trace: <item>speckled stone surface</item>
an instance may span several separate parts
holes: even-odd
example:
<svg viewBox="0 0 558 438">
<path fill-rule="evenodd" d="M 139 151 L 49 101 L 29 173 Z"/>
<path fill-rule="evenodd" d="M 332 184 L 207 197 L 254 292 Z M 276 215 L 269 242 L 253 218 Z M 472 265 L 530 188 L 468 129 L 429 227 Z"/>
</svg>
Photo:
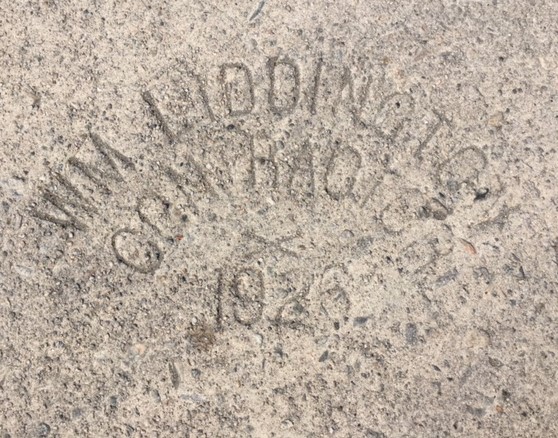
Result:
<svg viewBox="0 0 558 438">
<path fill-rule="evenodd" d="M 558 3 L 552 0 L 332 1 L 239 0 L 235 1 L 0 1 L 0 437 L 468 437 L 558 437 L 558 233 L 557 142 Z"/>
</svg>

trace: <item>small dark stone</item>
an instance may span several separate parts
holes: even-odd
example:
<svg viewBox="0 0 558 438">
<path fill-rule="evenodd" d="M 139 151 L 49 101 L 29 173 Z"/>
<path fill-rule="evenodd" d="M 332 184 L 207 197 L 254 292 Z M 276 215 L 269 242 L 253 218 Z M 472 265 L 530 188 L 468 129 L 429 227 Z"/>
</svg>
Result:
<svg viewBox="0 0 558 438">
<path fill-rule="evenodd" d="M 51 430 L 50 426 L 46 423 L 40 423 L 37 429 L 37 435 L 39 438 L 43 438 L 48 436 L 49 435 Z"/>
<path fill-rule="evenodd" d="M 323 362 L 327 360 L 329 356 L 329 352 L 327 350 L 323 352 L 319 359 L 319 362 Z"/>
<path fill-rule="evenodd" d="M 413 345 L 417 344 L 418 340 L 417 335 L 418 332 L 416 324 L 412 323 L 408 323 L 406 327 L 406 331 L 405 335 L 407 343 Z"/>
<path fill-rule="evenodd" d="M 454 267 L 453 269 L 448 271 L 441 276 L 436 280 L 436 285 L 440 287 L 443 286 L 456 279 L 459 273 L 458 272 L 457 268 Z"/>
<path fill-rule="evenodd" d="M 475 269 L 474 269 L 473 273 L 476 279 L 483 280 L 486 284 L 490 284 L 492 282 L 493 276 L 487 268 L 483 266 L 480 267 Z"/>
<path fill-rule="evenodd" d="M 366 236 L 358 239 L 356 244 L 359 249 L 364 250 L 368 249 L 372 246 L 374 242 L 374 238 L 370 236 Z"/>
<path fill-rule="evenodd" d="M 180 376 L 178 370 L 173 362 L 170 362 L 168 365 L 171 379 L 171 383 L 176 390 L 179 386 L 180 384 Z"/>
<path fill-rule="evenodd" d="M 503 364 L 500 360 L 493 358 L 489 357 L 488 360 L 489 363 L 492 367 L 499 368 L 503 366 Z"/>
<path fill-rule="evenodd" d="M 468 405 L 466 408 L 466 411 L 471 414 L 477 417 L 480 417 L 485 415 L 485 409 L 479 408 L 474 408 Z"/>
<path fill-rule="evenodd" d="M 360 316 L 362 317 L 356 317 L 354 320 L 354 326 L 360 326 L 364 325 L 368 321 L 369 317 L 365 316 Z"/>
<path fill-rule="evenodd" d="M 453 180 L 449 180 L 446 184 L 449 191 L 452 192 L 457 192 L 459 189 L 459 184 L 458 182 Z"/>
<path fill-rule="evenodd" d="M 116 409 L 118 405 L 118 401 L 117 396 L 111 396 L 110 398 L 109 405 L 112 410 Z"/>
<path fill-rule="evenodd" d="M 434 219 L 442 221 L 446 219 L 448 215 L 447 212 L 440 210 L 438 210 L 433 212 L 433 217 Z"/>
<path fill-rule="evenodd" d="M 201 375 L 201 371 L 198 369 L 192 369 L 191 372 L 193 378 L 198 379 L 199 379 Z"/>
<path fill-rule="evenodd" d="M 476 191 L 474 201 L 478 201 L 483 200 L 487 197 L 489 193 L 489 189 L 487 188 L 481 188 Z"/>
</svg>

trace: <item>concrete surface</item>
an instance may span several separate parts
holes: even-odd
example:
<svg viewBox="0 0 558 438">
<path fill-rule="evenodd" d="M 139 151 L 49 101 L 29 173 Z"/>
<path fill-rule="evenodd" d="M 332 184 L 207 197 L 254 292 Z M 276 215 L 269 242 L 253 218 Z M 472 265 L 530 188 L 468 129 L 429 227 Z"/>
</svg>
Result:
<svg viewBox="0 0 558 438">
<path fill-rule="evenodd" d="M 553 0 L 334 1 L 250 0 L 224 1 L 0 1 L 0 437 L 558 437 L 558 244 L 557 133 L 558 3 Z"/>
</svg>

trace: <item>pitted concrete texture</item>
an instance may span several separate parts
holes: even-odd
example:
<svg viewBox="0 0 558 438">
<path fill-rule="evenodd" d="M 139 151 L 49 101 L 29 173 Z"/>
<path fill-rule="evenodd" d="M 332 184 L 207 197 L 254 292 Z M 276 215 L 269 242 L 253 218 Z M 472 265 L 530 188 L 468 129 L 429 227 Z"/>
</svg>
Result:
<svg viewBox="0 0 558 438">
<path fill-rule="evenodd" d="M 332 1 L 252 0 L 224 1 L 0 1 L 0 438 L 33 437 L 542 437 L 558 437 L 558 154 L 558 4 L 555 0 Z"/>
</svg>

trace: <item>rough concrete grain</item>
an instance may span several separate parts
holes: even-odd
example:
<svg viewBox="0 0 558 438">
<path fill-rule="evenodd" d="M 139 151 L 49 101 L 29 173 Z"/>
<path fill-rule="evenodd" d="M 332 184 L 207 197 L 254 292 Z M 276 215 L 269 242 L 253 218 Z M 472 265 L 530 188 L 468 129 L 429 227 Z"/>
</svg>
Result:
<svg viewBox="0 0 558 438">
<path fill-rule="evenodd" d="M 0 437 L 558 437 L 558 178 L 557 135 L 558 3 L 552 0 L 334 1 L 249 0 L 227 1 L 0 1 Z"/>
</svg>

